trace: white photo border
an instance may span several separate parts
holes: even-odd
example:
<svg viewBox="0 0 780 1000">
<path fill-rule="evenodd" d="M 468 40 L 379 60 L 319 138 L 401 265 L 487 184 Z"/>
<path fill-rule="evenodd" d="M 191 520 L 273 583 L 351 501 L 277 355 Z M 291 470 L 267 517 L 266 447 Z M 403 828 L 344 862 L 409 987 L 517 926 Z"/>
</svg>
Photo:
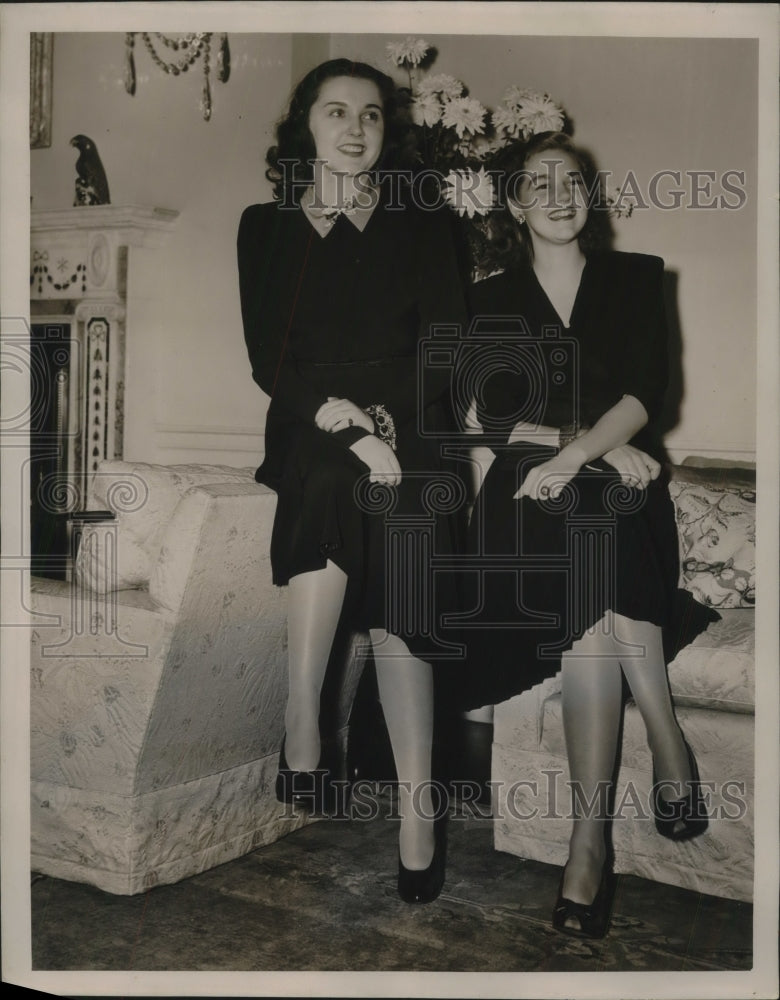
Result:
<svg viewBox="0 0 780 1000">
<path fill-rule="evenodd" d="M 3 630 L 0 699 L 2 746 L 2 927 L 3 981 L 59 995 L 252 996 L 703 997 L 771 996 L 777 985 L 778 806 L 778 523 L 778 456 L 780 452 L 777 248 L 778 105 L 777 7 L 763 4 L 585 3 L 191 3 L 81 3 L 3 4 L 0 13 L 0 85 L 2 121 L 0 216 L 2 223 L 2 264 L 0 290 L 3 326 L 9 317 L 29 317 L 29 33 L 35 31 L 125 31 L 139 24 L 173 32 L 196 21 L 200 30 L 300 32 L 378 32 L 394 37 L 404 34 L 510 34 L 636 37 L 754 37 L 759 39 L 759 295 L 758 440 L 757 444 L 760 601 L 757 608 L 756 820 L 754 968 L 746 973 L 413 973 L 312 973 L 44 972 L 31 969 L 29 854 L 29 632 L 25 627 Z M 22 497 L 17 487 L 25 449 L 2 448 L 2 538 L 11 539 L 19 530 Z M 20 601 L 15 574 L 0 573 L 2 603 Z M 3 393 L 4 413 L 22 412 L 27 400 Z"/>
</svg>

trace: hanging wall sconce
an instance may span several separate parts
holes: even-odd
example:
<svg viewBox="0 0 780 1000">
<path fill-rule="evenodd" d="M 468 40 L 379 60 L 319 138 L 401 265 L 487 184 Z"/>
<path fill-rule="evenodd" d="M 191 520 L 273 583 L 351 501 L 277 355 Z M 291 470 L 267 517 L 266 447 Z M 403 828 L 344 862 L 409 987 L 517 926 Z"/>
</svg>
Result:
<svg viewBox="0 0 780 1000">
<path fill-rule="evenodd" d="M 187 71 L 203 56 L 204 78 L 200 107 L 205 121 L 211 120 L 211 97 L 210 80 L 212 33 L 188 33 L 175 37 L 159 33 L 127 32 L 125 36 L 125 89 L 132 97 L 136 89 L 136 78 L 134 57 L 135 35 L 140 35 L 154 63 L 167 74 L 177 76 Z M 216 60 L 216 75 L 219 82 L 227 82 L 230 74 L 230 55 L 227 34 L 220 32 Z M 172 60 L 164 59 L 155 48 L 155 41 L 170 52 L 176 54 Z"/>
</svg>

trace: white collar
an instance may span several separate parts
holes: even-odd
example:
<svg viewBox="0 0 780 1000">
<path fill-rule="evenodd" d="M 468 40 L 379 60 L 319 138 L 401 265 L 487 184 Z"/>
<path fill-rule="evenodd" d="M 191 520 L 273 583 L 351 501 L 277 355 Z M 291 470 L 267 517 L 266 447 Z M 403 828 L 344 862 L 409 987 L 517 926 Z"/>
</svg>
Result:
<svg viewBox="0 0 780 1000">
<path fill-rule="evenodd" d="M 344 215 L 361 233 L 365 228 L 378 203 L 378 191 L 374 188 L 372 196 L 365 195 L 362 204 L 358 196 L 347 199 L 339 206 L 316 205 L 313 187 L 309 187 L 304 193 L 300 203 L 302 209 L 309 220 L 321 237 L 326 237 L 332 230 L 339 215 Z"/>
</svg>

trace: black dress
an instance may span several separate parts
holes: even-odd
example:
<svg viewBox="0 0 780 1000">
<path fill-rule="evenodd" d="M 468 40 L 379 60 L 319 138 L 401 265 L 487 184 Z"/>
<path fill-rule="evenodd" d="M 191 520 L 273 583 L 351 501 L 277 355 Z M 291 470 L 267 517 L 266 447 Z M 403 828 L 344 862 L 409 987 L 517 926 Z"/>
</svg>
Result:
<svg viewBox="0 0 780 1000">
<path fill-rule="evenodd" d="M 469 346 L 462 355 L 459 383 L 472 386 L 478 400 L 477 413 L 495 457 L 480 490 L 469 527 L 469 554 L 475 568 L 466 572 L 464 632 L 468 639 L 469 666 L 460 683 L 464 708 L 493 703 L 521 692 L 560 670 L 562 654 L 610 609 L 627 617 L 663 626 L 667 659 L 718 616 L 677 588 L 679 568 L 675 515 L 664 472 L 643 491 L 623 484 L 617 472 L 601 458 L 584 466 L 556 500 L 513 499 L 529 469 L 554 457 L 556 450 L 543 444 L 505 443 L 518 420 L 555 427 L 579 423 L 592 425 L 627 393 L 638 398 L 648 412 L 649 422 L 630 443 L 662 461 L 663 451 L 656 427 L 667 381 L 667 336 L 662 289 L 663 261 L 657 257 L 604 251 L 587 257 L 568 328 L 561 321 L 531 268 L 506 271 L 474 285 L 471 294 L 473 319 Z"/>
<path fill-rule="evenodd" d="M 238 261 L 244 331 L 254 379 L 271 398 L 265 430 L 265 458 L 255 477 L 279 493 L 271 550 L 274 583 L 284 585 L 296 574 L 323 568 L 329 558 L 348 575 L 347 605 L 355 626 L 384 628 L 403 637 L 414 654 L 430 658 L 443 650 L 436 634 L 433 586 L 441 586 L 444 576 L 428 572 L 432 552 L 451 553 L 457 547 L 462 501 L 440 447 L 441 435 L 453 427 L 447 398 L 451 369 L 420 366 L 421 346 L 434 327 L 465 324 L 466 309 L 456 263 L 450 217 L 443 213 L 391 208 L 381 199 L 362 232 L 347 218 L 340 215 L 329 233 L 321 237 L 300 207 L 282 209 L 278 203 L 251 206 L 243 212 L 238 235 Z M 329 396 L 349 399 L 360 407 L 382 404 L 394 419 L 402 481 L 398 487 L 368 486 L 368 469 L 349 448 L 367 431 L 355 426 L 330 434 L 315 427 L 315 414 Z M 445 502 L 429 488 L 437 479 L 449 496 Z"/>
</svg>

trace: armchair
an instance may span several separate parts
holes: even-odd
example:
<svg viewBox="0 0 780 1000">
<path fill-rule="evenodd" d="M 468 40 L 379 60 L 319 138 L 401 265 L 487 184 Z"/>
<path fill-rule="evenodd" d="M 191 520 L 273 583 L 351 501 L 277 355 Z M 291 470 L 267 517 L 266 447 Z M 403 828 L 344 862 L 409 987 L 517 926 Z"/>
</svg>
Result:
<svg viewBox="0 0 780 1000">
<path fill-rule="evenodd" d="M 31 720 L 32 868 L 55 877 L 87 882 L 112 893 L 135 894 L 158 884 L 173 882 L 229 860 L 291 832 L 310 818 L 276 802 L 274 788 L 286 696 L 286 590 L 272 586 L 268 551 L 276 494 L 254 482 L 253 471 L 214 466 L 157 466 L 104 461 L 95 477 L 87 506 L 115 511 L 116 520 L 84 526 L 72 583 L 32 578 L 33 626 L 31 657 Z M 357 637 L 347 635 L 329 665 L 333 737 L 345 747 L 348 714 L 362 665 Z"/>
</svg>

